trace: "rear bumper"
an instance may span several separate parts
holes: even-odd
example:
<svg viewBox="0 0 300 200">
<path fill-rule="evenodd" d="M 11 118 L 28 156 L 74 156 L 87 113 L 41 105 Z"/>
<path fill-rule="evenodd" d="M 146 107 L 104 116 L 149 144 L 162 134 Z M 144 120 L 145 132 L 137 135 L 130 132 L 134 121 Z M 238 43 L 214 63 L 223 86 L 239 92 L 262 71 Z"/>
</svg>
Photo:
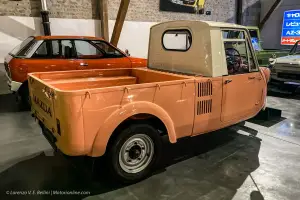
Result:
<svg viewBox="0 0 300 200">
<path fill-rule="evenodd" d="M 7 79 L 7 83 L 8 85 L 10 90 L 14 92 L 17 92 L 21 86 L 23 84 L 20 82 L 12 81 L 10 77 L 9 77 L 7 73 L 6 72 L 6 76 L 8 80 Z"/>
<path fill-rule="evenodd" d="M 82 170 L 89 172 L 92 177 L 93 174 L 95 158 L 86 156 L 69 156 L 65 154 L 59 149 L 57 148 L 56 143 L 57 140 L 53 135 L 50 130 L 48 130 L 39 120 L 39 124 L 42 130 L 42 132 L 44 136 L 48 141 L 54 150 L 56 154 L 63 156 L 65 158 L 77 167 Z"/>
</svg>

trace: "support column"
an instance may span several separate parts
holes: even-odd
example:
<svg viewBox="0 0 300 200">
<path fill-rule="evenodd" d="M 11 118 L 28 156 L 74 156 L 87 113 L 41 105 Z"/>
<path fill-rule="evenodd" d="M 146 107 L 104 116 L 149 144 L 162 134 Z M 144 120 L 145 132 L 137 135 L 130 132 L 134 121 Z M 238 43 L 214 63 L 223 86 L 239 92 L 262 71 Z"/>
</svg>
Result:
<svg viewBox="0 0 300 200">
<path fill-rule="evenodd" d="M 47 8 L 47 5 L 46 0 L 41 0 L 42 7 L 41 14 L 43 27 L 44 31 L 44 35 L 49 36 L 51 35 L 50 25 L 49 16 L 49 12 Z"/>
<path fill-rule="evenodd" d="M 108 15 L 107 0 L 100 0 L 100 12 L 101 28 L 101 36 L 102 36 L 104 40 L 109 41 L 109 34 L 108 19 Z"/>
<path fill-rule="evenodd" d="M 113 35 L 112 33 L 111 43 L 115 46 L 117 46 L 120 36 L 123 26 L 125 20 L 129 5 L 130 1 L 131 0 L 122 0 L 120 5 L 116 21 L 114 26 Z"/>
<path fill-rule="evenodd" d="M 236 0 L 236 24 L 242 25 L 243 23 L 242 24 L 243 17 L 243 13 L 242 15 L 243 11 L 242 9 L 243 7 L 243 1 L 241 0 Z"/>
</svg>

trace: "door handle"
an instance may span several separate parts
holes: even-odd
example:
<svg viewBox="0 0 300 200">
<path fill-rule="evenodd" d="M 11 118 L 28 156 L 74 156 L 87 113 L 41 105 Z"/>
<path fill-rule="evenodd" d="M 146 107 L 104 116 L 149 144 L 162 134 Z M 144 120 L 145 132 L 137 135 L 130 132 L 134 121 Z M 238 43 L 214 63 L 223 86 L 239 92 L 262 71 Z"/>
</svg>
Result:
<svg viewBox="0 0 300 200">
<path fill-rule="evenodd" d="M 255 79 L 255 77 L 248 77 L 249 80 L 251 80 Z"/>
<path fill-rule="evenodd" d="M 233 81 L 229 79 L 227 80 L 225 80 L 225 84 L 227 84 Z"/>
<path fill-rule="evenodd" d="M 80 66 L 88 66 L 88 64 L 86 63 L 80 63 Z"/>
</svg>

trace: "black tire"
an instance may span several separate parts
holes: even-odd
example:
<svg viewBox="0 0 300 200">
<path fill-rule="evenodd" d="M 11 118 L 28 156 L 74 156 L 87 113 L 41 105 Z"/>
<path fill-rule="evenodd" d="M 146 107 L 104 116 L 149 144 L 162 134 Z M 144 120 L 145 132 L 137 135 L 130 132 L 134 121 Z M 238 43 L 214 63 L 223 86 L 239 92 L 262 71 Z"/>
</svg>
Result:
<svg viewBox="0 0 300 200">
<path fill-rule="evenodd" d="M 31 108 L 29 92 L 28 84 L 27 83 L 23 83 L 25 84 L 22 84 L 18 92 L 19 100 L 19 105 L 21 109 L 25 109 L 27 110 Z"/>
<path fill-rule="evenodd" d="M 158 131 L 152 126 L 147 124 L 134 124 L 128 126 L 116 134 L 118 134 L 113 140 L 110 144 L 106 157 L 108 166 L 112 176 L 119 181 L 126 184 L 130 183 L 134 183 L 139 181 L 149 176 L 152 171 L 154 170 L 157 165 L 161 155 L 162 151 L 162 143 L 161 138 Z M 138 172 L 129 173 L 124 170 L 121 166 L 120 161 L 122 153 L 122 147 L 126 146 L 126 142 L 130 144 L 128 141 L 130 141 L 135 137 L 141 136 L 145 135 L 152 140 L 154 148 L 153 149 L 152 159 L 150 160 L 148 165 L 142 170 Z M 138 160 L 144 160 L 144 158 L 142 159 L 140 157 L 136 159 L 128 156 L 129 160 L 132 159 L 133 161 Z M 133 145 L 128 152 L 128 155 L 130 155 L 130 151 L 135 147 L 140 145 Z M 145 151 L 144 149 L 139 152 Z M 140 153 L 141 156 L 144 153 Z M 151 153 L 147 154 L 151 156 Z"/>
</svg>

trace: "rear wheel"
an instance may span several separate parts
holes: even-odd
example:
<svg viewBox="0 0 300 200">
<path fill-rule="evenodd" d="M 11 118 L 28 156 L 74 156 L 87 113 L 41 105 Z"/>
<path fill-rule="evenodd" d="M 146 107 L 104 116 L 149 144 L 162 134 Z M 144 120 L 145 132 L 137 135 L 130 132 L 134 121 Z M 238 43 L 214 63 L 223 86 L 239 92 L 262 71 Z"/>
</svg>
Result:
<svg viewBox="0 0 300 200">
<path fill-rule="evenodd" d="M 125 183 L 130 183 L 139 181 L 147 177 L 154 168 L 159 160 L 160 155 L 162 146 L 161 139 L 157 130 L 151 126 L 147 124 L 135 124 L 129 126 L 118 133 L 118 135 L 113 141 L 110 145 L 110 148 L 108 152 L 108 158 L 111 172 L 114 177 L 121 181 Z"/>
</svg>

